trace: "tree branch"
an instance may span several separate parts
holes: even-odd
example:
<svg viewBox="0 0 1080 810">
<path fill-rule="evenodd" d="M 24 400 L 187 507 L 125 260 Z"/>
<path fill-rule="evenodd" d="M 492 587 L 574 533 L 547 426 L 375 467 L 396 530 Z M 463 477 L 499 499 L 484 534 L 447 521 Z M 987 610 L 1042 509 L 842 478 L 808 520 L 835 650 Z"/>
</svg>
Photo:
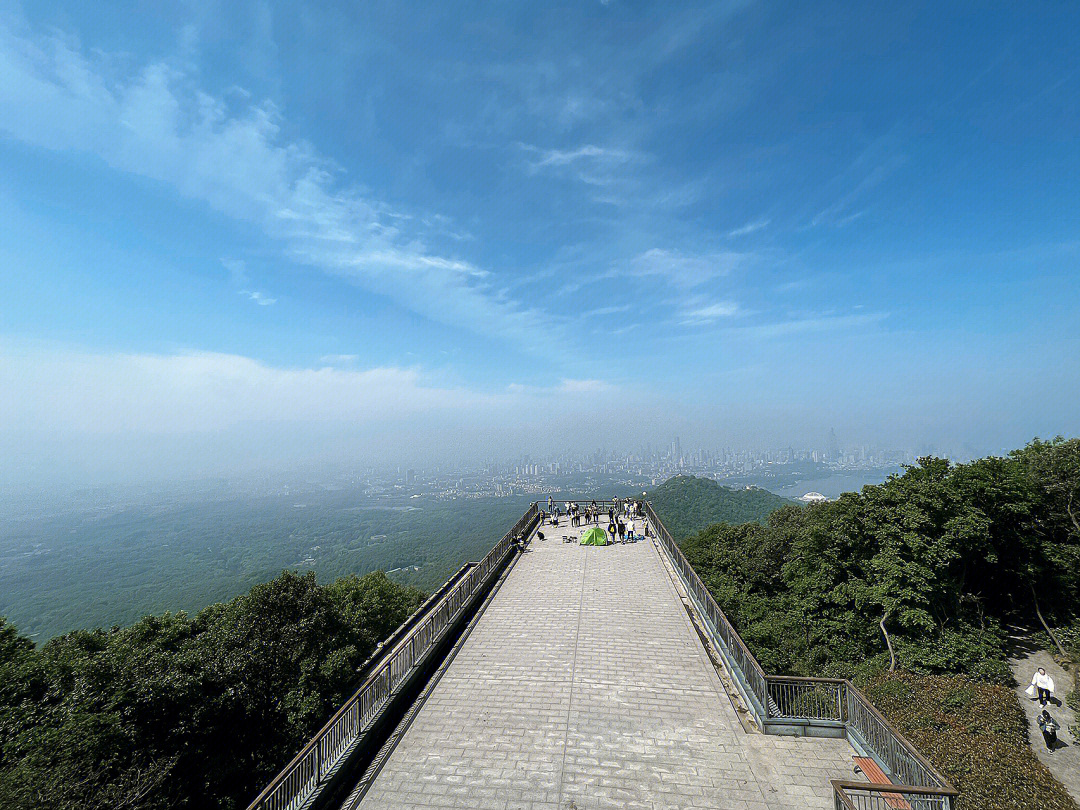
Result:
<svg viewBox="0 0 1080 810">
<path fill-rule="evenodd" d="M 1029 583 L 1033 599 L 1035 611 L 1040 622 L 1052 640 L 1063 658 L 1067 659 L 1070 658 L 1056 635 L 1046 622 L 1040 609 L 1034 585 Z"/>
<path fill-rule="evenodd" d="M 896 670 L 896 659 L 894 650 L 892 645 L 891 640 L 886 628 L 885 623 L 891 614 L 891 610 L 886 610 L 883 616 L 879 622 L 879 626 L 883 633 L 890 657 L 890 662 L 889 671 L 892 672 Z"/>
</svg>

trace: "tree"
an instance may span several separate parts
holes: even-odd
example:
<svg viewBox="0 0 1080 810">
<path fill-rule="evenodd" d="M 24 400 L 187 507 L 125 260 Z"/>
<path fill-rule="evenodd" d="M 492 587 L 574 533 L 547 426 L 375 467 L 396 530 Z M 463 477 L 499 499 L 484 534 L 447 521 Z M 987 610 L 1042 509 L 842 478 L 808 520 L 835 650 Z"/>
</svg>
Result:
<svg viewBox="0 0 1080 810">
<path fill-rule="evenodd" d="M 287 572 L 228 603 L 209 606 L 192 619 L 182 613 L 146 617 L 130 627 L 72 633 L 52 640 L 39 650 L 0 617 L 0 808 L 32 810 L 164 810 L 201 806 L 239 810 L 298 750 L 357 686 L 357 669 L 378 643 L 407 617 L 422 600 L 421 592 L 395 584 L 382 573 L 346 579 L 327 587 L 318 586 L 313 575 Z"/>
<path fill-rule="evenodd" d="M 1013 454 L 1026 464 L 1048 495 L 1051 506 L 1063 524 L 1067 522 L 1068 530 L 1080 540 L 1080 438 L 1065 439 L 1059 436 L 1051 441 L 1043 441 L 1037 438 L 1025 448 Z"/>
</svg>

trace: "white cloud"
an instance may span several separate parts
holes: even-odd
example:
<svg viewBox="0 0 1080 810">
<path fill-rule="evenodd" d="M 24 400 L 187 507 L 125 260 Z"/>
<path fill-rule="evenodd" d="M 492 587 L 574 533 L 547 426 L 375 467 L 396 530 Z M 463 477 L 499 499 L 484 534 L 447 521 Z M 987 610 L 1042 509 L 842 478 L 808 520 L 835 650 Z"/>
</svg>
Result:
<svg viewBox="0 0 1080 810">
<path fill-rule="evenodd" d="M 248 299 L 256 303 L 261 306 L 268 306 L 276 303 L 277 299 L 268 297 L 262 293 L 257 291 L 241 291 L 241 294 L 246 295 Z"/>
<path fill-rule="evenodd" d="M 624 180 L 627 164 L 643 162 L 645 158 L 644 154 L 634 151 L 586 144 L 572 149 L 545 149 L 529 144 L 519 143 L 520 148 L 537 156 L 527 164 L 530 172 L 567 170 L 580 181 L 592 186 L 605 187 Z"/>
<path fill-rule="evenodd" d="M 247 273 L 246 263 L 241 260 L 223 258 L 221 261 L 224 267 L 229 271 L 232 284 L 239 288 L 238 292 L 249 300 L 254 302 L 261 306 L 268 306 L 276 303 L 277 299 L 269 296 L 261 291 L 250 289 L 250 279 Z"/>
<path fill-rule="evenodd" d="M 746 264 L 753 258 L 753 254 L 729 251 L 698 255 L 687 255 L 674 250 L 653 248 L 635 257 L 629 264 L 629 270 L 633 275 L 644 276 L 663 276 L 672 283 L 682 287 L 692 287 L 697 286 L 715 277 L 724 275 Z"/>
<path fill-rule="evenodd" d="M 766 339 L 787 337 L 798 334 L 840 330 L 870 326 L 883 321 L 888 317 L 888 313 L 868 313 L 864 314 L 830 315 L 796 318 L 791 320 L 740 327 L 732 327 L 727 331 L 750 337 Z"/>
<path fill-rule="evenodd" d="M 512 340 L 532 350 L 547 351 L 562 338 L 556 328 L 539 329 L 537 315 L 513 301 L 495 295 L 484 280 L 488 272 L 459 257 L 439 255 L 425 245 L 423 223 L 396 213 L 380 202 L 341 186 L 336 168 L 307 142 L 283 138 L 281 113 L 271 102 L 252 103 L 236 92 L 220 99 L 198 89 L 192 68 L 162 60 L 132 74 L 123 59 L 97 53 L 88 55 L 59 36 L 41 37 L 14 33 L 0 22 L 0 129 L 18 140 L 47 149 L 93 153 L 113 168 L 157 180 L 233 219 L 256 224 L 294 260 L 350 280 L 435 321 L 477 333 Z M 259 292 L 259 304 L 272 300 Z"/>
<path fill-rule="evenodd" d="M 347 365 L 355 363 L 359 360 L 359 356 L 355 354 L 330 354 L 321 356 L 319 363 L 329 365 Z"/>
<path fill-rule="evenodd" d="M 173 354 L 104 353 L 64 348 L 0 348 L 0 389 L 11 395 L 0 398 L 0 433 L 47 432 L 106 434 L 178 434 L 224 430 L 248 424 L 357 424 L 382 420 L 400 422 L 442 414 L 462 422 L 481 421 L 497 416 L 509 419 L 536 418 L 589 402 L 589 395 L 612 390 L 611 384 L 598 379 L 563 379 L 549 386 L 519 385 L 492 392 L 450 384 L 418 368 L 382 367 L 367 369 L 341 368 L 356 361 L 355 355 L 327 355 L 321 368 L 274 367 L 249 357 L 213 352 L 184 352 Z"/>
<path fill-rule="evenodd" d="M 752 221 L 740 227 L 728 232 L 728 237 L 734 237 L 746 235 L 764 229 L 770 224 L 771 220 L 767 219 L 759 219 L 761 220 Z"/>
<path fill-rule="evenodd" d="M 552 149 L 546 150 L 531 146 L 524 147 L 537 152 L 540 156 L 531 164 L 535 167 L 554 166 L 565 166 L 586 159 L 592 159 L 610 162 L 625 162 L 633 158 L 634 153 L 621 150 L 600 147 L 593 145 L 584 145 L 578 148 L 566 150 Z"/>
<path fill-rule="evenodd" d="M 811 220 L 810 227 L 829 225 L 841 227 L 863 216 L 865 209 L 851 214 L 850 209 L 870 191 L 894 174 L 905 162 L 904 155 L 889 155 L 862 176 L 858 183 L 829 206 L 819 211 Z M 856 160 L 848 174 L 853 174 L 857 171 L 861 171 L 867 160 L 878 152 L 881 147 L 877 144 Z"/>
<path fill-rule="evenodd" d="M 694 325 L 711 323 L 724 318 L 728 318 L 740 314 L 741 310 L 737 303 L 729 301 L 722 301 L 695 308 L 684 313 L 683 324 Z"/>
<path fill-rule="evenodd" d="M 581 313 L 580 318 L 586 319 L 598 316 L 606 316 L 626 312 L 631 309 L 630 305 L 612 305 L 597 308 Z"/>
</svg>

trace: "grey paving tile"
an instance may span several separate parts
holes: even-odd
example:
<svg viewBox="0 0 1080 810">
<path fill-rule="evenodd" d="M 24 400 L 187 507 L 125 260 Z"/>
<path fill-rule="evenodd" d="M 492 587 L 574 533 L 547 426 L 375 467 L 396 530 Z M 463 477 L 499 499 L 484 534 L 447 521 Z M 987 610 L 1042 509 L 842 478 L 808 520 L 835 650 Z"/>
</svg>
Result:
<svg viewBox="0 0 1080 810">
<path fill-rule="evenodd" d="M 833 807 L 827 779 L 851 777 L 851 750 L 846 741 L 778 738 L 745 733 L 698 639 L 655 546 L 648 542 L 625 546 L 590 548 L 548 540 L 521 557 L 392 755 L 361 805 L 364 810 L 459 807 L 548 810 L 619 808 L 709 807 L 779 810 Z"/>
</svg>

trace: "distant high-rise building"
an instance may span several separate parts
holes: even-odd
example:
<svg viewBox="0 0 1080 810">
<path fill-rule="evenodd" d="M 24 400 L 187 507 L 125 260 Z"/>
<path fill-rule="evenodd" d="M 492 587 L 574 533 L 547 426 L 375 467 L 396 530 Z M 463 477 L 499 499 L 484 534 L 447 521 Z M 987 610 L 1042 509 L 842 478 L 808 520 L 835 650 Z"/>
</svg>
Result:
<svg viewBox="0 0 1080 810">
<path fill-rule="evenodd" d="M 839 460 L 839 446 L 835 431 L 834 429 L 830 428 L 826 443 L 826 460 Z"/>
</svg>

